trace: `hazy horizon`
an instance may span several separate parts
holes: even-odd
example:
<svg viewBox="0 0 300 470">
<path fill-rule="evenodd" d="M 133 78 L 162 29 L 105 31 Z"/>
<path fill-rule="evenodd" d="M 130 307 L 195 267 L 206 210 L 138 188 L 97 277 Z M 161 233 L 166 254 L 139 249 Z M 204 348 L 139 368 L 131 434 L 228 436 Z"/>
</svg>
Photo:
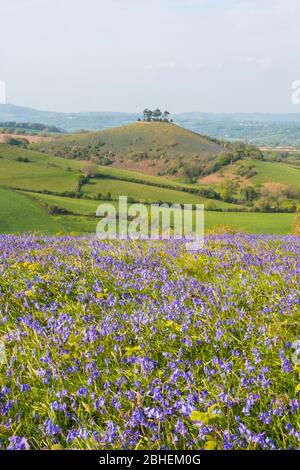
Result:
<svg viewBox="0 0 300 470">
<path fill-rule="evenodd" d="M 300 107 L 294 106 L 295 110 L 287 111 L 288 112 L 282 111 L 242 111 L 237 110 L 229 112 L 217 111 L 205 111 L 207 110 L 192 111 L 186 110 L 178 112 L 172 113 L 171 116 L 181 115 L 188 114 L 197 114 L 220 115 L 235 115 L 233 114 L 242 115 L 242 114 L 249 115 L 253 114 L 270 115 L 300 115 Z M 43 109 L 30 106 L 31 105 L 20 105 L 16 103 L 8 102 L 4 103 L 0 103 L 0 106 L 5 105 L 10 106 L 14 106 L 18 108 L 25 108 L 33 110 L 39 112 L 46 112 L 68 114 L 97 113 L 110 114 L 108 113 L 123 114 L 138 114 L 142 116 L 143 113 L 142 110 L 136 111 L 111 110 L 107 109 L 101 110 L 102 109 L 90 111 L 89 110 L 81 111 L 74 111 L 49 109 L 43 108 Z"/>
<path fill-rule="evenodd" d="M 300 78 L 300 72 L 297 63 L 300 34 L 298 23 L 300 15 L 300 3 L 296 0 L 218 0 L 89 0 L 12 0 L 8 2 L 0 0 L 2 20 L 0 35 L 0 43 L 7 46 L 0 48 L 0 79 L 6 82 L 6 99 L 8 103 L 43 110 L 62 112 L 141 112 L 146 106 L 167 109 L 172 113 L 195 112 L 230 113 L 236 112 L 300 113 L 300 106 L 291 104 L 292 82 Z"/>
</svg>

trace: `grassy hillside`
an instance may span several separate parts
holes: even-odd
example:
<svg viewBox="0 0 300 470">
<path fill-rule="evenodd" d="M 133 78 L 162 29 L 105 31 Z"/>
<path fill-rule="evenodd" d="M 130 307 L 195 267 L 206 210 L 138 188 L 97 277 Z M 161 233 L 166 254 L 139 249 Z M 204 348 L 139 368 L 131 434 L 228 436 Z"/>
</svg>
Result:
<svg viewBox="0 0 300 470">
<path fill-rule="evenodd" d="M 82 174 L 81 169 L 84 163 L 77 160 L 70 160 L 23 148 L 2 144 L 0 148 L 0 186 L 28 190 L 35 192 L 46 191 L 57 193 L 76 192 L 79 179 Z M 121 195 L 126 195 L 136 201 L 155 202 L 161 201 L 175 203 L 203 203 L 213 205 L 214 208 L 234 208 L 235 206 L 222 201 L 208 199 L 195 194 L 191 194 L 179 190 L 191 189 L 196 190 L 201 186 L 175 182 L 166 178 L 147 175 L 142 173 L 108 167 L 98 166 L 98 172 L 100 177 L 91 179 L 87 184 L 83 184 L 81 188 L 82 197 L 95 198 L 100 193 L 105 197 L 109 192 L 114 199 Z M 132 182 L 128 179 L 137 180 Z"/>
<path fill-rule="evenodd" d="M 247 181 L 252 184 L 277 183 L 284 185 L 291 185 L 300 189 L 300 167 L 287 164 L 287 163 L 252 160 L 241 160 L 225 167 L 221 170 L 199 180 L 204 186 L 205 184 L 216 185 L 222 184 L 226 179 L 235 180 L 241 182 Z M 249 178 L 246 176 L 239 175 L 239 168 L 243 167 L 252 168 L 255 172 L 255 174 Z"/>
<path fill-rule="evenodd" d="M 296 167 L 283 163 L 276 163 L 268 162 L 258 161 L 254 163 L 257 170 L 257 175 L 252 178 L 255 183 L 260 183 L 273 182 L 288 185 L 292 185 L 297 186 L 300 190 L 300 167 Z"/>
<path fill-rule="evenodd" d="M 38 205 L 24 195 L 11 191 L 0 188 L 0 233 L 19 233 L 32 231 L 36 232 L 55 233 L 62 229 L 62 226 L 59 221 L 51 217 Z"/>
<path fill-rule="evenodd" d="M 152 123 L 140 122 L 126 126 L 92 133 L 81 133 L 62 137 L 49 142 L 40 143 L 37 148 L 48 153 L 69 158 L 86 159 L 95 158 L 99 164 L 107 164 L 121 168 L 141 171 L 145 173 L 157 175 L 182 176 L 189 165 L 205 166 L 225 150 L 226 145 L 215 140 L 205 137 L 169 123 L 151 122 Z"/>
<path fill-rule="evenodd" d="M 50 156 L 46 156 L 42 153 L 13 146 L 2 144 L 0 146 L 0 185 L 15 188 L 56 191 L 74 191 L 78 180 L 80 164 L 76 161 L 67 161 L 66 159 Z"/>
<path fill-rule="evenodd" d="M 175 174 L 169 171 L 173 164 L 178 169 L 197 163 L 213 164 L 232 148 L 226 148 L 226 145 L 167 123 L 137 123 L 132 125 L 95 133 L 86 133 L 63 137 L 26 148 L 19 146 L 0 144 L 0 186 L 10 189 L 20 189 L 21 193 L 2 190 L 2 205 L 6 206 L 5 219 L 0 227 L 0 231 L 16 231 L 45 230 L 53 233 L 60 230 L 84 233 L 95 233 L 96 224 L 95 211 L 99 204 L 106 200 L 115 205 L 119 195 L 127 195 L 130 202 L 158 202 L 188 204 L 204 203 L 206 209 L 206 229 L 219 225 L 230 225 L 238 230 L 254 233 L 287 233 L 291 230 L 294 214 L 214 212 L 216 210 L 233 211 L 241 208 L 241 203 L 248 210 L 241 198 L 243 185 L 251 185 L 256 188 L 269 182 L 299 187 L 299 169 L 295 166 L 282 163 L 249 159 L 243 154 L 240 160 L 226 163 L 221 170 L 195 182 L 187 182 L 179 173 Z M 222 188 L 223 183 L 229 180 L 239 183 L 227 196 Z M 85 158 L 94 160 L 94 176 L 87 175 Z M 255 169 L 251 177 L 239 175 L 241 167 L 248 166 Z M 24 205 L 26 225 L 13 215 Z M 263 196 L 258 192 L 253 204 Z M 103 165 L 103 159 L 110 159 L 109 165 Z M 267 195 L 268 200 L 275 197 Z M 258 210 L 264 211 L 262 205 Z"/>
<path fill-rule="evenodd" d="M 46 150 L 55 152 L 62 151 L 67 147 L 77 146 L 79 147 L 96 146 L 100 143 L 107 148 L 102 150 L 106 153 L 107 149 L 120 156 L 138 151 L 143 152 L 147 151 L 151 155 L 157 157 L 157 154 L 161 155 L 164 151 L 171 155 L 176 156 L 183 152 L 188 156 L 202 153 L 215 154 L 223 151 L 224 146 L 213 140 L 170 123 L 153 122 L 149 123 L 145 122 L 139 122 L 130 125 L 117 128 L 108 129 L 98 132 L 89 132 L 69 135 L 61 137 L 42 146 Z"/>
</svg>

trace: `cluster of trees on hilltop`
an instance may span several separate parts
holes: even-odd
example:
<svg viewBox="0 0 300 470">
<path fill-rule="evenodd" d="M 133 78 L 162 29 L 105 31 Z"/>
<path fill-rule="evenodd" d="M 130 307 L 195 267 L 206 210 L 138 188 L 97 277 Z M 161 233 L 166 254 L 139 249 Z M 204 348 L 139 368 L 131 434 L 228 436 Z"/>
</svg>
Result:
<svg viewBox="0 0 300 470">
<path fill-rule="evenodd" d="M 173 122 L 173 120 L 170 120 L 170 113 L 167 111 L 162 112 L 160 109 L 156 109 L 153 111 L 147 108 L 143 111 L 143 121 L 150 122 Z"/>
</svg>

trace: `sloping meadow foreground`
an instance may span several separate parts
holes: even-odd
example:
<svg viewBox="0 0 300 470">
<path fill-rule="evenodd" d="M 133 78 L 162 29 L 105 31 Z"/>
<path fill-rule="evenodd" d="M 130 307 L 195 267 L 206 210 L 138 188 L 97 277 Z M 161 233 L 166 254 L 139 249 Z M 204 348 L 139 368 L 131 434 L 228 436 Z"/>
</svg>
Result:
<svg viewBox="0 0 300 470">
<path fill-rule="evenodd" d="M 95 238 L 14 236 L 0 236 L 0 421 L 1 449 L 18 449 L 295 449 L 300 448 L 300 377 L 293 342 L 300 339 L 300 237 L 227 236 L 207 237 L 204 249 L 194 254 L 185 250 L 184 244 L 177 242 L 101 242 Z"/>
</svg>

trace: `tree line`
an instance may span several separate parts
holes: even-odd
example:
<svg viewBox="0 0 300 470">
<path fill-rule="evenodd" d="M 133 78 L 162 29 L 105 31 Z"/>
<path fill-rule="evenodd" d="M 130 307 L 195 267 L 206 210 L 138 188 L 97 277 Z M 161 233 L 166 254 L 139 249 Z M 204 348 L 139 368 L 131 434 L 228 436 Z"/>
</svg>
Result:
<svg viewBox="0 0 300 470">
<path fill-rule="evenodd" d="M 159 109 L 151 110 L 147 108 L 143 111 L 143 121 L 148 122 L 173 122 L 173 121 L 170 117 L 170 113 L 167 111 L 163 111 L 163 112 Z"/>
<path fill-rule="evenodd" d="M 48 132 L 63 133 L 62 129 L 52 125 L 45 125 L 40 123 L 24 122 L 9 121 L 5 122 L 0 122 L 0 128 L 3 129 L 23 129 Z"/>
</svg>

